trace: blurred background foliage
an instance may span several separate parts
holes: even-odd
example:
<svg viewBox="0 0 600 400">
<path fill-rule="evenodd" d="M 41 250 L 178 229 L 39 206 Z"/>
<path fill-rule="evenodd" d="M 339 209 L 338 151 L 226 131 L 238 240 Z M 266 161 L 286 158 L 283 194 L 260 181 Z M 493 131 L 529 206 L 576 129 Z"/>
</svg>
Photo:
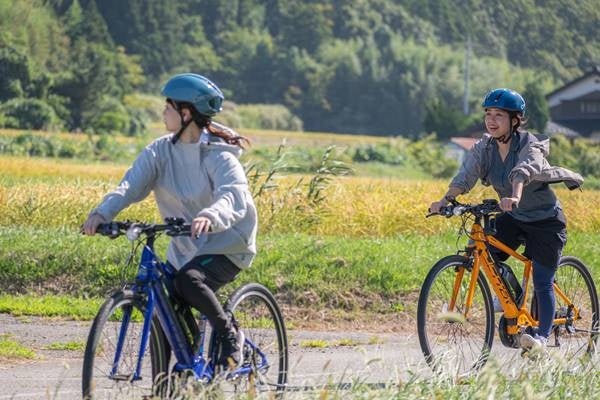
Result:
<svg viewBox="0 0 600 400">
<path fill-rule="evenodd" d="M 458 2 L 447 0 L 313 0 L 300 2 L 289 0 L 184 0 L 172 3 L 155 0 L 0 0 L 0 127 L 27 129 L 48 129 L 137 135 L 146 131 L 151 121 L 160 120 L 162 101 L 157 95 L 163 82 L 173 73 L 192 71 L 206 75 L 223 88 L 230 103 L 221 118 L 235 127 L 321 131 L 419 137 L 435 131 L 440 138 L 454 134 L 478 119 L 480 98 L 491 87 L 508 86 L 524 92 L 533 112 L 529 119 L 535 129 L 544 121 L 543 95 L 600 62 L 599 30 L 600 10 L 595 0 L 554 0 L 541 3 L 524 0 L 502 3 L 477 0 Z M 466 44 L 469 36 L 472 44 L 469 66 L 468 112 L 464 109 Z"/>
</svg>

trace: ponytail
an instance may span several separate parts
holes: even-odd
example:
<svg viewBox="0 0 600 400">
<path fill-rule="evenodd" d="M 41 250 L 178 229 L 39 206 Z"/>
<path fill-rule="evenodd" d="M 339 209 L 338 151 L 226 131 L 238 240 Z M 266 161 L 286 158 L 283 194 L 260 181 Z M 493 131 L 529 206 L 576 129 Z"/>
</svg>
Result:
<svg viewBox="0 0 600 400">
<path fill-rule="evenodd" d="M 249 139 L 244 136 L 239 135 L 233 130 L 221 124 L 214 122 L 210 121 L 206 127 L 211 134 L 216 136 L 222 139 L 227 143 L 231 145 L 235 145 L 245 150 L 251 143 Z"/>
<path fill-rule="evenodd" d="M 192 118 L 189 122 L 193 121 L 200 129 L 206 129 L 209 133 L 222 139 L 228 144 L 238 146 L 243 149 L 244 149 L 251 144 L 250 140 L 243 136 L 239 135 L 233 130 L 221 124 L 212 121 L 211 117 L 199 113 L 191 103 L 187 102 L 176 102 L 168 99 L 180 113 L 181 108 L 186 108 L 190 110 Z"/>
</svg>

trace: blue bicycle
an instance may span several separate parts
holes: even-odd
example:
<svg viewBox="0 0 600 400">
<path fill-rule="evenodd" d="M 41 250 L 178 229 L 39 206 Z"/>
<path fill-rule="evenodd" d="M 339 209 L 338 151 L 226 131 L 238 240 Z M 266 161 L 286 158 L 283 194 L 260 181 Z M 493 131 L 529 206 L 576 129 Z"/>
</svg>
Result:
<svg viewBox="0 0 600 400">
<path fill-rule="evenodd" d="M 190 307 L 181 303 L 174 295 L 171 281 L 175 272 L 170 264 L 161 262 L 154 252 L 154 240 L 162 233 L 171 236 L 190 235 L 190 226 L 181 219 L 167 218 L 164 225 L 127 222 L 113 222 L 98 226 L 97 233 L 113 238 L 124 235 L 133 243 L 130 260 L 135 256 L 140 245 L 144 245 L 134 283 L 126 284 L 110 296 L 102 306 L 95 318 L 88 337 L 83 366 L 82 390 L 84 399 L 107 398 L 135 398 L 168 397 L 176 395 L 183 383 L 206 387 L 204 383 L 219 382 L 222 390 L 253 395 L 267 390 L 278 397 L 286 389 L 288 368 L 288 349 L 286 332 L 281 312 L 272 294 L 264 286 L 254 283 L 243 285 L 230 296 L 224 307 L 238 328 L 244 332 L 243 363 L 234 369 L 223 370 L 216 364 L 221 344 L 204 316 L 196 317 Z"/>
</svg>

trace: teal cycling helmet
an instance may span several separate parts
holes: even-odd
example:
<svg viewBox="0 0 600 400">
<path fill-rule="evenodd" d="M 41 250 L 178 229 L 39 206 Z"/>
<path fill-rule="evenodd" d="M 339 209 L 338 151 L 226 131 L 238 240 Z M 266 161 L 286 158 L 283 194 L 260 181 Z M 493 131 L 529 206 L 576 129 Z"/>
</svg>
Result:
<svg viewBox="0 0 600 400">
<path fill-rule="evenodd" d="M 510 112 L 514 112 L 524 114 L 525 110 L 525 102 L 522 96 L 516 91 L 506 88 L 496 88 L 498 89 L 491 90 L 485 97 L 482 103 L 482 108 L 498 108 Z"/>
<path fill-rule="evenodd" d="M 211 81 L 205 77 L 197 74 L 189 73 L 175 75 L 170 78 L 162 89 L 161 94 L 176 103 L 184 102 L 189 103 L 195 108 L 198 113 L 208 117 L 213 117 L 221 110 L 224 97 L 220 89 Z"/>
</svg>

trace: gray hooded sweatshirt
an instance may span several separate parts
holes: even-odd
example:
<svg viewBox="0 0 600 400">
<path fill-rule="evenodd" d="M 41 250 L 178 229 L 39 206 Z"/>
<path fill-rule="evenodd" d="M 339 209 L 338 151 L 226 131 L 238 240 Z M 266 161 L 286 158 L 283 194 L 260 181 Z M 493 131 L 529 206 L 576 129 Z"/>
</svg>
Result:
<svg viewBox="0 0 600 400">
<path fill-rule="evenodd" d="M 107 221 L 111 221 L 119 212 L 131 204 L 143 200 L 153 190 L 161 217 L 182 217 L 188 224 L 199 215 L 210 219 L 212 232 L 201 235 L 198 240 L 187 236 L 171 238 L 166 259 L 178 269 L 197 256 L 205 254 L 224 254 L 237 266 L 242 269 L 250 266 L 256 253 L 257 214 L 244 171 L 238 159 L 242 151 L 239 147 L 227 144 L 216 136 L 203 132 L 199 142 L 190 144 L 179 141 L 174 145 L 170 142 L 174 134 L 169 134 L 157 139 L 146 147 L 137 158 L 116 189 L 105 196 L 102 202 L 92 213 L 98 213 Z"/>
</svg>

